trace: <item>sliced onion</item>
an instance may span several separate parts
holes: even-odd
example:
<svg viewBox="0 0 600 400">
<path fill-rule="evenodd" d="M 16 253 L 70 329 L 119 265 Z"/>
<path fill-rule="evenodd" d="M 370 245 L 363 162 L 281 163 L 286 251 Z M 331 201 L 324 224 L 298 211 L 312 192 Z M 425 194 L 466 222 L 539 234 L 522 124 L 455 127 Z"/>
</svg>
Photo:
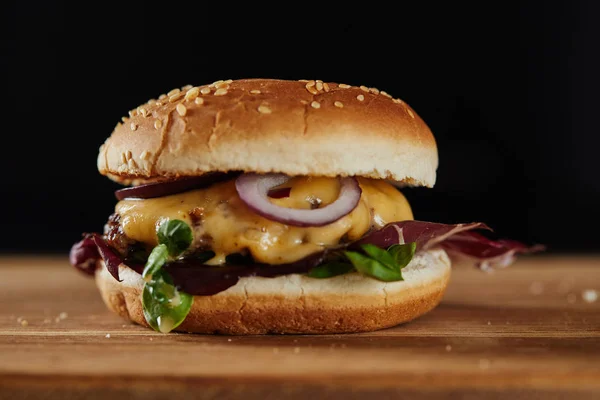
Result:
<svg viewBox="0 0 600 400">
<path fill-rule="evenodd" d="M 357 180 L 351 176 L 340 180 L 341 185 L 340 194 L 334 202 L 322 208 L 310 210 L 286 208 L 271 203 L 268 198 L 269 189 L 287 182 L 291 178 L 282 174 L 273 174 L 261 175 L 249 172 L 238 177 L 236 181 L 236 187 L 238 194 L 244 203 L 256 213 L 268 219 L 289 225 L 302 227 L 323 226 L 335 222 L 355 209 L 360 199 L 362 192 Z"/>
<path fill-rule="evenodd" d="M 122 200 L 126 198 L 138 198 L 143 199 L 160 197 L 183 192 L 190 190 L 209 186 L 215 183 L 227 180 L 232 178 L 239 173 L 210 173 L 196 177 L 185 178 L 171 181 L 148 184 L 116 190 L 115 195 L 118 200 Z"/>
</svg>

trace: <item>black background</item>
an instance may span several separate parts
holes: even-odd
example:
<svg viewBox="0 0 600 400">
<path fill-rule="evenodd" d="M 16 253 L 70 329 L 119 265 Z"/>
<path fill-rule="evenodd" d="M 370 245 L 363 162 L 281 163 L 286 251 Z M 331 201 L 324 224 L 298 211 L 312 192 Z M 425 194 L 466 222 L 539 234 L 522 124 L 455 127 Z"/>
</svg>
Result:
<svg viewBox="0 0 600 400">
<path fill-rule="evenodd" d="M 6 252 L 65 252 L 83 231 L 99 231 L 115 205 L 113 192 L 118 186 L 96 172 L 97 149 L 126 111 L 175 87 L 231 78 L 262 77 L 323 80 L 376 87 L 408 102 L 430 126 L 438 142 L 440 165 L 435 189 L 405 189 L 418 219 L 442 222 L 486 221 L 501 236 L 549 245 L 549 252 L 597 252 L 600 193 L 598 170 L 600 135 L 597 118 L 600 113 L 600 1 L 543 2 L 450 4 L 432 2 L 410 7 L 399 1 L 378 8 L 370 3 L 330 7 L 314 2 L 246 4 L 245 10 L 229 3 L 192 9 L 184 2 L 164 2 L 154 5 L 138 2 L 112 9 L 99 2 L 80 10 L 57 2 L 27 2 L 3 6 L 1 66 L 3 73 L 1 152 L 3 221 L 0 231 L 0 249 Z"/>
</svg>

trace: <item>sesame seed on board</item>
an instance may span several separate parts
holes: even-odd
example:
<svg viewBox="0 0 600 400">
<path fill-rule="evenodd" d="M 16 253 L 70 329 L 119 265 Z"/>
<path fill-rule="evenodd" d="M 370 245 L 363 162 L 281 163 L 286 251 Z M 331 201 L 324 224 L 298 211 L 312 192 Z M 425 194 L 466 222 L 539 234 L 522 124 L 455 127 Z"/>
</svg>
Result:
<svg viewBox="0 0 600 400">
<path fill-rule="evenodd" d="M 272 112 L 272 111 L 268 106 L 264 105 L 260 105 L 258 108 L 258 110 L 260 113 L 267 114 L 271 114 Z"/>
</svg>

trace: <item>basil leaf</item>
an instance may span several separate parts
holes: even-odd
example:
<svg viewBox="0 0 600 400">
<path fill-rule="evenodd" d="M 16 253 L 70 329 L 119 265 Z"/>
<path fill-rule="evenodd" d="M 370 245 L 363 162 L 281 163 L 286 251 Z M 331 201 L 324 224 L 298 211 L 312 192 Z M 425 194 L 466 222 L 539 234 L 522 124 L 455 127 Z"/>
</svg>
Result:
<svg viewBox="0 0 600 400">
<path fill-rule="evenodd" d="M 182 323 L 190 311 L 193 301 L 193 296 L 184 292 L 179 291 L 173 284 L 170 276 L 164 271 L 158 271 L 150 281 L 146 282 L 143 290 L 142 299 L 144 317 L 150 326 L 158 332 L 167 333 L 174 329 Z"/>
<path fill-rule="evenodd" d="M 350 260 L 353 265 L 359 272 L 385 282 L 404 280 L 403 279 L 400 269 L 389 268 L 380 262 L 370 257 L 357 252 L 349 251 L 345 251 L 344 254 Z"/>
<path fill-rule="evenodd" d="M 384 249 L 372 244 L 362 244 L 361 248 L 369 257 L 381 263 L 385 266 L 391 269 L 398 269 L 396 264 L 397 264 L 394 257 Z"/>
<path fill-rule="evenodd" d="M 188 224 L 181 220 L 168 220 L 160 225 L 157 231 L 158 240 L 160 244 L 166 245 L 170 256 L 173 257 L 177 256 L 187 249 L 191 245 L 193 238 L 192 230 Z"/>
<path fill-rule="evenodd" d="M 399 244 L 393 245 L 388 248 L 387 253 L 391 255 L 395 262 L 399 267 L 399 268 L 403 268 L 409 264 L 413 257 L 415 253 L 416 249 L 416 241 L 411 243 L 403 244 Z"/>
<path fill-rule="evenodd" d="M 314 278 L 327 278 L 332 277 L 350 272 L 354 270 L 354 266 L 346 262 L 336 261 L 331 261 L 320 265 L 311 269 L 307 275 L 308 276 Z"/>
<path fill-rule="evenodd" d="M 154 274 L 158 272 L 166 262 L 168 258 L 168 250 L 166 244 L 160 244 L 153 249 L 149 256 L 144 268 L 142 276 L 146 281 L 150 280 Z"/>
</svg>

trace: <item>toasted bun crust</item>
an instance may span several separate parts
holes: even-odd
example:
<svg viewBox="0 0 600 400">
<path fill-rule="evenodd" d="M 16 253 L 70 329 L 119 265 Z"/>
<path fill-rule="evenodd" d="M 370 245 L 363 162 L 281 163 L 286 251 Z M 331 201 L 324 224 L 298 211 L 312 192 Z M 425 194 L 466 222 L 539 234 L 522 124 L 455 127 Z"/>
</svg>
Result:
<svg viewBox="0 0 600 400">
<path fill-rule="evenodd" d="M 234 286 L 216 295 L 210 296 L 195 296 L 192 308 L 186 319 L 176 330 L 185 332 L 204 333 L 217 333 L 238 335 L 276 333 L 326 334 L 370 331 L 393 326 L 413 319 L 431 310 L 440 302 L 450 277 L 450 261 L 444 250 L 431 250 L 417 255 L 403 271 L 404 281 L 386 283 L 355 273 L 348 274 L 328 279 L 317 279 L 299 275 L 290 275 L 274 278 L 263 278 L 259 277 L 243 278 Z M 140 275 L 125 266 L 120 269 L 121 282 L 117 282 L 103 266 L 96 271 L 96 282 L 105 303 L 111 310 L 125 318 L 141 325 L 148 326 L 143 315 L 141 300 L 143 281 Z"/>
<path fill-rule="evenodd" d="M 403 185 L 432 187 L 435 183 L 438 158 L 435 140 L 427 125 L 407 104 L 378 90 L 331 83 L 261 79 L 219 82 L 195 88 L 177 89 L 130 112 L 130 116 L 117 125 L 112 135 L 99 150 L 98 168 L 101 173 L 123 183 L 142 183 L 159 179 L 200 175 L 210 171 L 281 172 L 289 175 L 358 176 L 391 180 Z"/>
</svg>

